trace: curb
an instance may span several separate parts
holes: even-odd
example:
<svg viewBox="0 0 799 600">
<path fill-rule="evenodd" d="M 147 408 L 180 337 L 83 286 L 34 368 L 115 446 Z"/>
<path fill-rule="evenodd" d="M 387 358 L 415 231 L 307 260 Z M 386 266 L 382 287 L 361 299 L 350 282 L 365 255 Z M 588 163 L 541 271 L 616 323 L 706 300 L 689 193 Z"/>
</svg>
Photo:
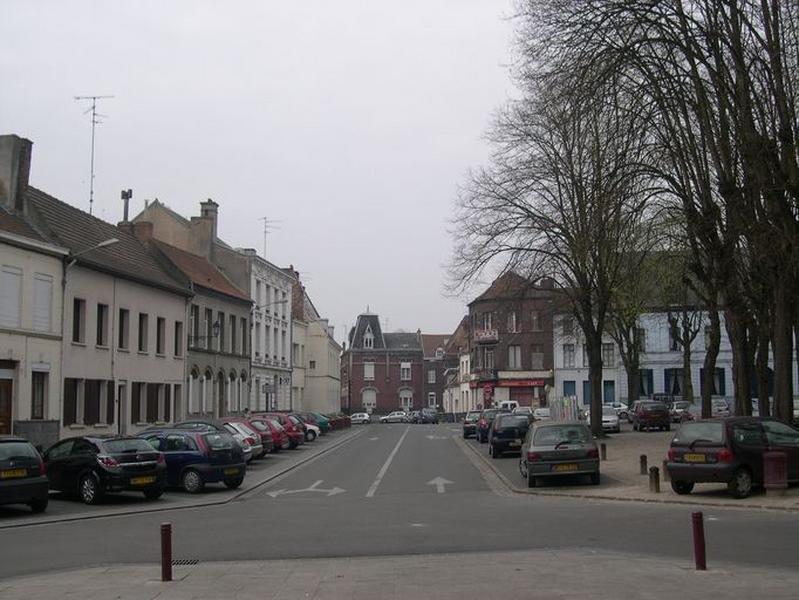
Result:
<svg viewBox="0 0 799 600">
<path fill-rule="evenodd" d="M 588 494 L 576 492 L 539 490 L 519 487 L 511 481 L 490 462 L 476 449 L 471 444 L 467 443 L 465 445 L 484 463 L 511 492 L 523 495 L 536 495 L 541 496 L 578 498 L 582 499 L 655 504 L 674 505 L 702 506 L 725 509 L 754 509 L 787 512 L 799 512 L 799 506 L 774 506 L 750 503 L 740 504 L 721 504 L 700 500 L 693 501 L 689 500 L 654 498 L 636 498 L 607 494 Z"/>
<path fill-rule="evenodd" d="M 266 478 L 250 487 L 224 499 L 202 501 L 195 503 L 190 503 L 179 506 L 159 507 L 148 507 L 124 510 L 112 513 L 96 514 L 90 514 L 86 513 L 33 521 L 4 524 L 0 524 L 0 530 L 27 527 L 33 527 L 61 523 L 119 517 L 150 513 L 166 512 L 224 505 L 237 500 L 248 494 L 257 490 L 276 479 L 305 464 L 322 456 L 361 435 L 366 430 L 363 429 L 339 440 L 311 455 L 270 475 Z"/>
</svg>

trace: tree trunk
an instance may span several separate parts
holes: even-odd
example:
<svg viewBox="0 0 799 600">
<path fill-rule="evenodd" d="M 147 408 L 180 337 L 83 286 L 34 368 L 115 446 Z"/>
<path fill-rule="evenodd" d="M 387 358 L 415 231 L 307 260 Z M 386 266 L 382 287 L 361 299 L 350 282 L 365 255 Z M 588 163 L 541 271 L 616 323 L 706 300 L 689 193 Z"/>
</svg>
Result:
<svg viewBox="0 0 799 600">
<path fill-rule="evenodd" d="M 592 340 L 586 339 L 588 357 L 589 359 L 589 376 L 591 399 L 590 409 L 591 419 L 591 429 L 594 436 L 599 437 L 603 436 L 602 421 L 602 395 L 603 391 L 602 386 L 602 357 L 601 353 L 602 341 L 602 335 L 600 331 Z"/>
<path fill-rule="evenodd" d="M 712 414 L 713 379 L 715 373 L 716 363 L 720 348 L 720 320 L 717 308 L 714 304 L 709 312 L 710 327 L 707 338 L 707 344 L 703 367 L 705 375 L 701 385 L 702 407 L 702 418 L 710 418 Z"/>
<path fill-rule="evenodd" d="M 732 368 L 733 372 L 734 400 L 734 414 L 740 416 L 745 414 L 744 409 L 747 405 L 751 406 L 749 362 L 749 351 L 746 326 L 741 314 L 732 307 L 728 306 L 725 310 L 725 321 L 732 350 L 733 360 Z"/>
<path fill-rule="evenodd" d="M 690 340 L 692 339 L 692 335 L 689 316 L 684 310 L 681 319 L 682 317 L 682 339 L 687 343 L 683 343 L 683 383 L 682 396 L 683 400 L 693 403 L 694 398 L 692 381 L 691 358 L 692 353 Z"/>
<path fill-rule="evenodd" d="M 773 331 L 774 379 L 774 401 L 776 417 L 787 422 L 791 422 L 793 415 L 793 397 L 792 384 L 793 372 L 792 368 L 793 360 L 792 326 L 793 322 L 790 298 L 785 287 L 785 283 L 782 280 L 775 282 L 774 293 Z"/>
<path fill-rule="evenodd" d="M 766 417 L 770 416 L 769 387 L 768 366 L 770 337 L 768 323 L 759 323 L 758 342 L 755 367 L 757 380 L 759 413 L 761 417 Z"/>
<path fill-rule="evenodd" d="M 634 365 L 632 362 L 625 366 L 627 381 L 627 392 L 628 390 L 627 404 L 628 408 L 632 406 L 633 403 L 639 399 L 640 393 L 640 371 L 637 360 Z"/>
</svg>

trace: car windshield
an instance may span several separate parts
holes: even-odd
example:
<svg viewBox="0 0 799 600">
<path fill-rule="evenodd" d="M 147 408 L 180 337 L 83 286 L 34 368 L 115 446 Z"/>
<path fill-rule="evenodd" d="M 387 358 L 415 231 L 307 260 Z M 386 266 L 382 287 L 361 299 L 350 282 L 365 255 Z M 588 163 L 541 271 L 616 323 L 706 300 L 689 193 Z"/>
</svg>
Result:
<svg viewBox="0 0 799 600">
<path fill-rule="evenodd" d="M 512 415 L 510 416 L 502 416 L 497 418 L 495 422 L 496 424 L 496 428 L 505 427 L 527 427 L 529 424 L 528 418 L 525 416 Z"/>
<path fill-rule="evenodd" d="M 707 422 L 696 422 L 683 424 L 675 435 L 672 440 L 672 444 L 684 444 L 688 445 L 695 444 L 719 444 L 723 443 L 723 423 L 706 421 Z"/>
<path fill-rule="evenodd" d="M 591 434 L 587 427 L 578 424 L 572 425 L 562 424 L 564 425 L 558 425 L 538 428 L 535 433 L 533 441 L 533 446 L 553 446 L 563 442 L 570 443 L 588 443 L 591 439 Z"/>
<path fill-rule="evenodd" d="M 104 452 L 111 454 L 133 453 L 144 452 L 151 452 L 153 449 L 146 441 L 140 438 L 131 438 L 127 439 L 120 439 L 104 441 L 101 445 Z"/>
<path fill-rule="evenodd" d="M 641 409 L 645 411 L 651 411 L 660 410 L 664 411 L 668 409 L 665 404 L 661 402 L 647 402 L 641 404 Z"/>
<path fill-rule="evenodd" d="M 264 432 L 269 431 L 269 428 L 263 423 L 259 421 L 250 421 L 250 422 L 255 429 L 261 432 Z"/>
<path fill-rule="evenodd" d="M 228 450 L 234 448 L 234 439 L 230 434 L 218 432 L 211 432 L 203 435 L 203 438 L 207 446 L 212 450 Z"/>
<path fill-rule="evenodd" d="M 0 461 L 5 460 L 9 460 L 13 458 L 38 458 L 38 455 L 35 449 L 29 442 L 15 441 L 0 443 Z"/>
</svg>

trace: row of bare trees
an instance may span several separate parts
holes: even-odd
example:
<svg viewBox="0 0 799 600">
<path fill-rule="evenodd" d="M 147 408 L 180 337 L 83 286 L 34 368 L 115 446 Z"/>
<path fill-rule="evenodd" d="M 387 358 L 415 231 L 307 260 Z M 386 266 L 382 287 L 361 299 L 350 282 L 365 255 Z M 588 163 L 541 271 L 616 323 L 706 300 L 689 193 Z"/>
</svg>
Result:
<svg viewBox="0 0 799 600">
<path fill-rule="evenodd" d="M 592 429 L 601 431 L 601 339 L 607 331 L 620 346 L 632 395 L 638 388 L 639 316 L 652 297 L 651 255 L 667 252 L 679 257 L 678 286 L 691 291 L 692 303 L 677 301 L 669 322 L 675 335 L 692 336 L 688 309 L 700 304 L 709 317 L 701 394 L 704 414 L 710 416 L 713 376 L 723 325 L 732 346 L 735 407 L 741 415 L 752 412 L 750 380 L 757 379 L 760 414 L 769 414 L 768 392 L 769 364 L 773 364 L 775 412 L 781 419 L 792 419 L 793 340 L 799 329 L 797 254 L 799 250 L 799 175 L 797 99 L 799 80 L 799 2 L 772 0 L 519 0 L 515 17 L 517 58 L 513 71 L 519 95 L 499 110 L 489 135 L 493 150 L 488 166 L 472 172 L 459 194 L 452 273 L 459 286 L 469 286 L 488 267 L 512 268 L 555 278 L 569 300 L 585 338 L 591 385 Z"/>
</svg>

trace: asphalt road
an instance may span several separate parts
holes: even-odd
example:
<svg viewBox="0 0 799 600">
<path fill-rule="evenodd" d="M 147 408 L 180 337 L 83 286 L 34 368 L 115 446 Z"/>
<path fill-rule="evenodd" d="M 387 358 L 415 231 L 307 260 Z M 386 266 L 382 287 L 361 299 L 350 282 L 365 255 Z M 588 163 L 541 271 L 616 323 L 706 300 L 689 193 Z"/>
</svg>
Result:
<svg viewBox="0 0 799 600">
<path fill-rule="evenodd" d="M 43 525 L 34 525 L 0 530 L 0 577 L 52 570 L 122 562 L 155 562 L 158 558 L 160 522 L 173 522 L 175 557 L 205 561 L 315 557 L 334 557 L 536 549 L 579 549 L 594 552 L 617 551 L 682 560 L 691 566 L 690 506 L 604 501 L 498 493 L 479 471 L 475 461 L 461 445 L 459 429 L 452 425 L 372 425 L 350 441 L 229 504 Z M 705 508 L 708 560 L 796 569 L 799 523 L 796 513 Z M 627 576 L 620 564 L 618 577 Z"/>
</svg>

